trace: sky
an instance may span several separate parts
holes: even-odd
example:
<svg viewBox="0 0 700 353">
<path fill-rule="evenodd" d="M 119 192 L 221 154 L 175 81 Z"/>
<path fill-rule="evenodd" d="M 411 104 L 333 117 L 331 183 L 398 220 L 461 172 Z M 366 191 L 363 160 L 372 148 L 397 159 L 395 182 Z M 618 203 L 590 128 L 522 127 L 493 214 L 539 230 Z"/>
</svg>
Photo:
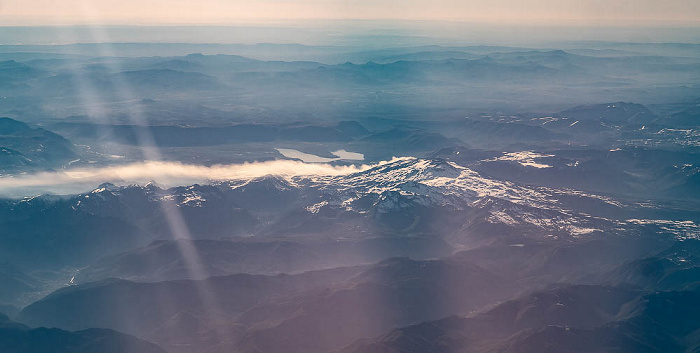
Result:
<svg viewBox="0 0 700 353">
<path fill-rule="evenodd" d="M 400 0 L 183 0 L 0 0 L 0 25 L 14 26 L 100 24 L 151 25 L 180 24 L 232 24 L 259 23 L 269 21 L 285 21 L 331 19 L 414 20 L 459 21 L 505 24 L 647 25 L 680 26 L 700 26 L 700 1 L 696 0 Z"/>
</svg>

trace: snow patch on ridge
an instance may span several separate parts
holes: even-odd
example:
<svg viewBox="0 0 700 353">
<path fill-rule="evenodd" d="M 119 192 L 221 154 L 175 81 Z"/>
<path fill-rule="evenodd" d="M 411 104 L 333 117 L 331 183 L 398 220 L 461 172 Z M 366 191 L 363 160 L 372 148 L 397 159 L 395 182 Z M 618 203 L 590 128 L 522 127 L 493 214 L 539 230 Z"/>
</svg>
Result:
<svg viewBox="0 0 700 353">
<path fill-rule="evenodd" d="M 533 151 L 522 151 L 518 152 L 507 152 L 502 156 L 484 160 L 482 162 L 502 161 L 513 161 L 527 167 L 532 167 L 540 169 L 547 168 L 552 168 L 553 166 L 537 162 L 536 159 L 544 158 L 549 157 L 554 157 L 554 155 L 541 154 Z"/>
</svg>

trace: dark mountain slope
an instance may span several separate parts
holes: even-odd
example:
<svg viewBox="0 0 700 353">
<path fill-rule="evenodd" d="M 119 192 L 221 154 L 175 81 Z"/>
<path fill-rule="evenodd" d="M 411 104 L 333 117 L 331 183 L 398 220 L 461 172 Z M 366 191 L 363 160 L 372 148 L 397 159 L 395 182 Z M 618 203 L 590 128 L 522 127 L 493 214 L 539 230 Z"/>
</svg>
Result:
<svg viewBox="0 0 700 353">
<path fill-rule="evenodd" d="M 700 326 L 697 314 L 700 309 L 700 294 L 693 292 L 660 292 L 644 295 L 639 291 L 623 287 L 589 286 L 565 286 L 531 293 L 499 305 L 493 309 L 478 315 L 466 318 L 452 317 L 398 329 L 378 338 L 361 340 L 343 349 L 343 352 L 385 353 L 412 352 L 526 353 L 555 352 L 678 352 L 695 349 L 699 342 L 696 333 Z"/>
<path fill-rule="evenodd" d="M 89 329 L 73 332 L 52 328 L 30 328 L 24 325 L 10 321 L 6 316 L 0 314 L 0 351 L 7 353 L 125 353 L 165 353 L 165 351 L 156 345 L 119 332 L 107 329 Z"/>
</svg>

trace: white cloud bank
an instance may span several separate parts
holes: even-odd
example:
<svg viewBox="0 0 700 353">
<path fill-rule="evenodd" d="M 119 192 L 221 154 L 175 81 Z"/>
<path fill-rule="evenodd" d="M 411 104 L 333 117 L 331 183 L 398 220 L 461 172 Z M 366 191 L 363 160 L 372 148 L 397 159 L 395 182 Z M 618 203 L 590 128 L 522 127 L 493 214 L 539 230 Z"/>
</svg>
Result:
<svg viewBox="0 0 700 353">
<path fill-rule="evenodd" d="M 178 162 L 150 161 L 128 164 L 89 168 L 76 168 L 53 172 L 44 172 L 32 174 L 22 174 L 0 177 L 0 197 L 22 197 L 46 193 L 59 194 L 73 194 L 91 190 L 101 183 L 110 182 L 118 185 L 143 184 L 152 181 L 168 186 L 187 185 L 212 181 L 247 179 L 271 175 L 277 175 L 286 177 L 312 175 L 334 176 L 350 174 L 371 168 L 373 165 L 351 166 L 335 166 L 328 164 L 314 163 L 286 160 L 265 161 L 239 164 L 206 166 L 185 164 Z"/>
</svg>

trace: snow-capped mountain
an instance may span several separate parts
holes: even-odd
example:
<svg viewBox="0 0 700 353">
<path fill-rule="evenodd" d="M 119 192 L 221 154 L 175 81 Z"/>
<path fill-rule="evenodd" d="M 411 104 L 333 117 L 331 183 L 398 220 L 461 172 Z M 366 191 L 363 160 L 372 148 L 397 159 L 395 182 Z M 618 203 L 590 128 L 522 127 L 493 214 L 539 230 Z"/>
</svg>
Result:
<svg viewBox="0 0 700 353">
<path fill-rule="evenodd" d="M 650 208 L 576 190 L 531 186 L 486 177 L 471 169 L 447 160 L 403 157 L 392 159 L 360 172 L 337 176 L 323 176 L 313 175 L 288 177 L 274 176 L 171 188 L 162 188 L 153 183 L 120 187 L 105 183 L 91 192 L 74 196 L 40 207 L 57 208 L 69 206 L 72 212 L 134 220 L 156 226 L 147 228 L 157 236 L 164 236 L 163 221 L 152 222 L 163 217 L 164 210 L 175 206 L 177 211 L 196 232 L 195 237 L 216 237 L 240 234 L 281 234 L 276 229 L 305 233 L 330 219 L 340 228 L 347 223 L 347 229 L 362 229 L 365 233 L 378 230 L 371 224 L 389 226 L 389 231 L 400 232 L 409 229 L 441 235 L 440 224 L 446 218 L 461 231 L 486 232 L 485 228 L 498 229 L 498 233 L 516 233 L 542 237 L 546 239 L 573 238 L 594 234 L 650 231 L 670 234 L 679 238 L 696 236 L 696 232 L 684 232 L 695 227 L 694 222 L 678 227 L 659 226 L 657 221 L 639 219 L 635 212 L 639 208 Z M 35 198 L 22 200 L 16 205 L 40 202 Z M 440 212 L 441 221 L 433 217 Z M 352 230 L 342 232 L 346 237 Z"/>
</svg>

